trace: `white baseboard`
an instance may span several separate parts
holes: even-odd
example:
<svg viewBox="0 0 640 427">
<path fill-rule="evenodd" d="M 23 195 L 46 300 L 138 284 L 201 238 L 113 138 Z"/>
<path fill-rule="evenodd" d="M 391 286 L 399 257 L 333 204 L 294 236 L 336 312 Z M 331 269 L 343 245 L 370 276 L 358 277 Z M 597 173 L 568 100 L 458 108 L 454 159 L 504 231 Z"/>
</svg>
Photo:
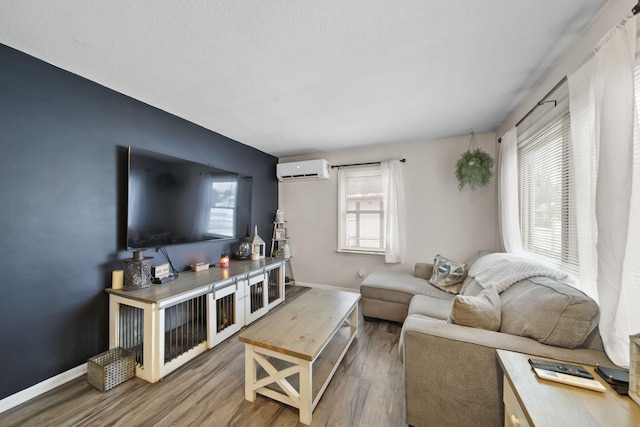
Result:
<svg viewBox="0 0 640 427">
<path fill-rule="evenodd" d="M 84 364 L 43 381 L 17 393 L 0 400 L 0 414 L 34 398 L 51 390 L 83 375 L 87 373 L 87 365 L 85 362 Z"/>
<path fill-rule="evenodd" d="M 296 281 L 295 285 L 310 287 L 327 289 L 332 290 L 337 290 L 355 293 L 360 293 L 359 289 L 349 288 L 343 287 L 339 287 L 323 284 L 310 283 L 304 282 Z"/>
</svg>

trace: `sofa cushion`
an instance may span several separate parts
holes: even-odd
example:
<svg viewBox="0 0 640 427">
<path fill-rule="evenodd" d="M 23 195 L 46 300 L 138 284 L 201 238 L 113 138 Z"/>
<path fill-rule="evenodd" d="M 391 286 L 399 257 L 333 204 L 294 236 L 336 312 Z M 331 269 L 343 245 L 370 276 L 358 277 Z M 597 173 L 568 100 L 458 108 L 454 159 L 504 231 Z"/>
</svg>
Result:
<svg viewBox="0 0 640 427">
<path fill-rule="evenodd" d="M 465 280 L 460 290 L 460 295 L 473 296 L 477 296 L 485 288 L 479 284 L 473 277 L 468 276 Z"/>
<path fill-rule="evenodd" d="M 434 268 L 433 264 L 425 263 L 416 263 L 414 267 L 414 276 L 428 281 L 431 277 L 433 272 L 433 268 Z"/>
<path fill-rule="evenodd" d="M 451 309 L 448 320 L 450 323 L 493 331 L 499 331 L 501 322 L 501 308 L 500 297 L 497 292 L 492 286 L 485 289 L 476 296 L 469 296 L 457 295 L 453 300 Z"/>
<path fill-rule="evenodd" d="M 599 318 L 599 309 L 597 304 L 589 297 L 580 291 L 566 284 L 544 277 L 534 277 L 516 283 L 501 293 L 502 321 L 500 332 L 532 338 L 544 344 L 568 348 L 575 348 L 581 346 L 596 326 Z"/>
<path fill-rule="evenodd" d="M 441 290 L 429 284 L 426 280 L 415 277 L 409 273 L 389 271 L 381 271 L 369 274 L 362 283 L 360 289 L 363 298 L 367 298 L 407 304 L 408 305 L 414 295 L 427 295 L 436 298 L 449 300 L 453 299 L 454 295 Z"/>
<path fill-rule="evenodd" d="M 457 294 L 467 273 L 467 264 L 454 261 L 440 255 L 435 256 L 432 275 L 429 281 L 431 284 L 445 291 L 453 294 Z"/>
<path fill-rule="evenodd" d="M 484 288 L 468 273 L 464 280 L 460 289 L 459 294 L 465 295 L 469 295 L 474 296 L 479 294 Z M 467 261 L 467 267 L 469 271 L 478 259 L 494 252 L 487 250 L 480 250 L 472 255 Z"/>
<path fill-rule="evenodd" d="M 416 295 L 411 300 L 408 311 L 408 315 L 415 314 L 435 319 L 443 320 L 447 320 L 451 311 L 452 301 L 443 299 L 435 298 L 424 295 Z"/>
<path fill-rule="evenodd" d="M 493 253 L 493 251 L 487 250 L 479 250 L 466 260 L 469 269 L 473 266 L 478 259 L 486 255 Z"/>
</svg>

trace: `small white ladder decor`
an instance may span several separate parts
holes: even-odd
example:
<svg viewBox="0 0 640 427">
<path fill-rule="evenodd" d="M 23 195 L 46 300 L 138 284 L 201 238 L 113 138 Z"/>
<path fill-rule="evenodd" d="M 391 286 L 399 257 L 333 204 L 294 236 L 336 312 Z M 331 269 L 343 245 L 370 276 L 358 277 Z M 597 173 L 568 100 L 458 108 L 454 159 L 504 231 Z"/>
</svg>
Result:
<svg viewBox="0 0 640 427">
<path fill-rule="evenodd" d="M 270 258 L 283 258 L 285 261 L 285 285 L 294 284 L 295 280 L 291 258 L 290 239 L 286 227 L 286 222 L 284 218 L 284 214 L 279 208 L 276 212 L 271 243 Z"/>
</svg>

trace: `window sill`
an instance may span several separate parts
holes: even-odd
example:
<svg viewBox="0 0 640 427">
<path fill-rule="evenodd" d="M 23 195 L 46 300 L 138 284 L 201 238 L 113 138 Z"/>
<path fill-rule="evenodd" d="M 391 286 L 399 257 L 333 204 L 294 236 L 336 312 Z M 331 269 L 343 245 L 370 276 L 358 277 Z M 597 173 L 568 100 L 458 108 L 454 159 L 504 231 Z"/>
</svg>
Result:
<svg viewBox="0 0 640 427">
<path fill-rule="evenodd" d="M 338 249 L 337 252 L 340 253 L 352 254 L 363 255 L 373 255 L 384 256 L 385 254 L 384 252 L 370 251 L 363 250 L 343 249 Z"/>
</svg>

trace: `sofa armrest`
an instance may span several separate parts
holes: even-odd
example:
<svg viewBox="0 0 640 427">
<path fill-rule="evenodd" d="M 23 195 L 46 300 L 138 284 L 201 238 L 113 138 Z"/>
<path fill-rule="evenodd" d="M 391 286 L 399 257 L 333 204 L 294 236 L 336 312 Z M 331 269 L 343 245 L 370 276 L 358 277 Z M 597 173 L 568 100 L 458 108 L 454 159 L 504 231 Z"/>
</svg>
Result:
<svg viewBox="0 0 640 427">
<path fill-rule="evenodd" d="M 405 370 L 405 390 L 406 422 L 410 425 L 502 425 L 504 414 L 502 400 L 503 377 L 495 352 L 497 348 L 577 363 L 590 364 L 612 364 L 603 352 L 589 349 L 568 349 L 549 346 L 528 338 L 436 321 L 413 314 L 406 319 L 402 331 L 403 355 Z"/>
<path fill-rule="evenodd" d="M 434 265 L 429 263 L 416 263 L 414 269 L 414 276 L 418 278 L 422 278 L 423 279 L 428 280 L 431 278 L 433 271 Z"/>
</svg>

